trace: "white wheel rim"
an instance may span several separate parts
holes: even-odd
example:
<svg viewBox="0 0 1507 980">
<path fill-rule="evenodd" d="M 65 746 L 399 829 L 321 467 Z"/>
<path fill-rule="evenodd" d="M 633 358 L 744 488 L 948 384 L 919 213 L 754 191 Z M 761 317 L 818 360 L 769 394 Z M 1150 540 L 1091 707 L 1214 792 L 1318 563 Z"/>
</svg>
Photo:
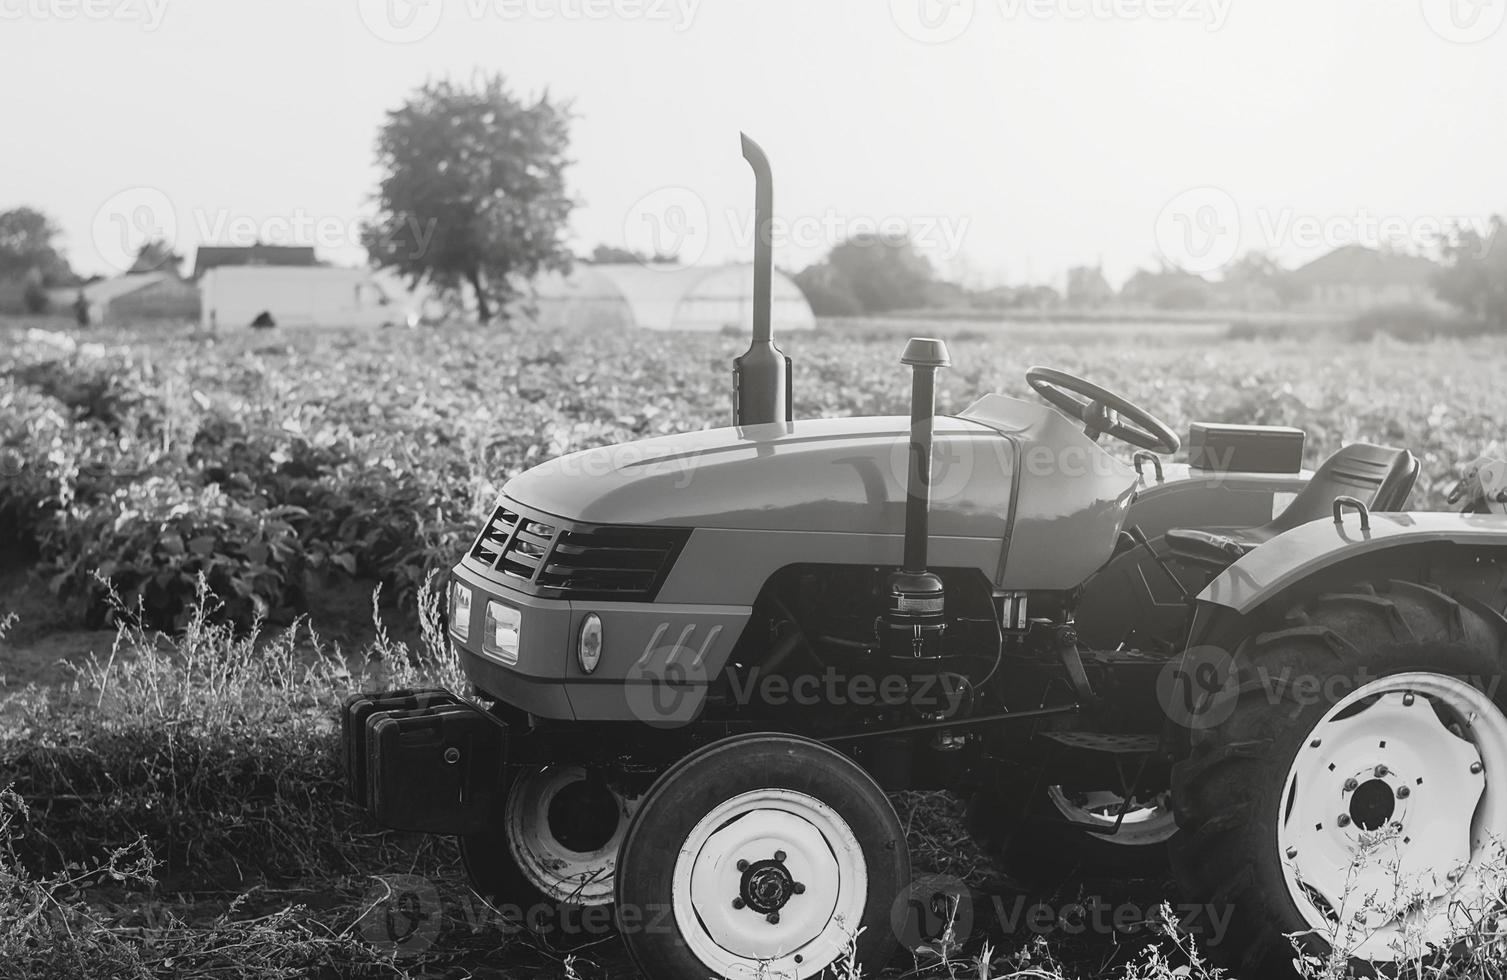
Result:
<svg viewBox="0 0 1507 980">
<path fill-rule="evenodd" d="M 841 954 L 859 928 L 867 896 L 867 872 L 861 846 L 845 820 L 832 807 L 806 794 L 784 789 L 763 789 L 740 794 L 715 808 L 696 824 L 677 855 L 672 880 L 672 911 L 688 948 L 714 976 L 736 979 L 757 978 L 803 980 L 820 972 Z M 778 905 L 774 922 L 760 909 Z M 744 901 L 762 895 L 762 903 Z"/>
<path fill-rule="evenodd" d="M 1109 790 L 1074 792 L 1054 784 L 1048 788 L 1048 797 L 1059 813 L 1099 839 L 1111 844 L 1126 846 L 1148 846 L 1165 843 L 1178 831 L 1168 793 L 1162 793 L 1146 801 L 1133 799 L 1121 820 L 1120 811 L 1125 804 L 1124 796 Z"/>
<path fill-rule="evenodd" d="M 1434 673 L 1410 671 L 1366 683 L 1333 707 L 1307 737 L 1289 771 L 1276 832 L 1288 893 L 1313 931 L 1349 956 L 1385 963 L 1449 942 L 1476 916 L 1499 907 L 1503 884 L 1501 843 L 1507 826 L 1507 719 L 1487 695 L 1465 681 Z"/>
<path fill-rule="evenodd" d="M 524 876 L 546 896 L 556 901 L 589 906 L 609 904 L 613 898 L 613 878 L 619 848 L 637 801 L 626 800 L 613 791 L 620 818 L 610 838 L 601 846 L 588 851 L 576 851 L 557 838 L 548 820 L 552 804 L 563 790 L 588 778 L 583 766 L 562 766 L 526 771 L 513 782 L 505 807 L 504 821 L 508 847 Z"/>
</svg>

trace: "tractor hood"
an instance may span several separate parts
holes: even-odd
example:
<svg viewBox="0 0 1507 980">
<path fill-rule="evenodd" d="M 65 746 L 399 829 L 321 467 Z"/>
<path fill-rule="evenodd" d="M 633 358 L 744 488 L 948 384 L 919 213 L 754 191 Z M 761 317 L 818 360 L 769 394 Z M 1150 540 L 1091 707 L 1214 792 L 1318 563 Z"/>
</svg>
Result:
<svg viewBox="0 0 1507 980">
<path fill-rule="evenodd" d="M 892 416 L 810 420 L 708 430 L 586 450 L 555 459 L 508 481 L 503 494 L 525 506 L 569 520 L 600 524 L 658 525 L 709 528 L 897 534 L 903 529 L 910 419 Z M 1015 468 L 1015 444 L 996 428 L 970 419 L 937 417 L 935 425 L 931 534 L 999 538 L 1008 526 Z"/>
</svg>

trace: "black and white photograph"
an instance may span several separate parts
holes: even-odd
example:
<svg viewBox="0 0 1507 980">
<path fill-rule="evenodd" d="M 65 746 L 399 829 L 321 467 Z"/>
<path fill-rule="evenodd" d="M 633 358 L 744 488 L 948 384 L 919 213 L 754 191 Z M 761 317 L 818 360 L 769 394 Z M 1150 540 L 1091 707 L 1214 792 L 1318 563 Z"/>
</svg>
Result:
<svg viewBox="0 0 1507 980">
<path fill-rule="evenodd" d="M 1492 980 L 1507 967 L 1507 0 L 0 0 L 0 973 L 20 980 Z"/>
</svg>

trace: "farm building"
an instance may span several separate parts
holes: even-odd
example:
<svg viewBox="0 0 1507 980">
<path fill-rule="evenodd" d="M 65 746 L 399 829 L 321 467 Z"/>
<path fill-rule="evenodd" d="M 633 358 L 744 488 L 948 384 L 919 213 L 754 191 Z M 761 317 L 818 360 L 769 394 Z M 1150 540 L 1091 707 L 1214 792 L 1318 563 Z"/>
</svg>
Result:
<svg viewBox="0 0 1507 980">
<path fill-rule="evenodd" d="M 200 315 L 199 291 L 195 286 L 168 272 L 151 272 L 98 280 L 81 287 L 90 308 L 91 321 L 97 324 L 115 325 L 163 320 L 197 320 Z M 54 309 L 61 312 L 71 311 L 80 287 L 50 289 L 49 294 Z"/>
<path fill-rule="evenodd" d="M 193 277 L 196 281 L 211 269 L 228 266 L 318 266 L 314 248 L 309 246 L 284 246 L 257 244 L 250 246 L 200 246 L 196 252 Z"/>
<path fill-rule="evenodd" d="M 1439 267 L 1427 258 L 1352 244 L 1327 253 L 1292 272 L 1287 277 L 1299 308 L 1319 311 L 1354 312 L 1389 304 L 1439 305 L 1432 286 L 1432 280 Z"/>
<path fill-rule="evenodd" d="M 747 328 L 753 321 L 753 267 L 750 263 L 707 266 L 623 264 L 579 264 L 568 277 L 554 274 L 539 277 L 531 299 L 540 325 L 547 328 L 581 327 L 598 331 L 634 327 L 659 330 L 717 331 L 725 327 Z M 777 270 L 772 275 L 771 321 L 775 332 L 812 329 L 816 323 L 810 306 L 797 284 Z"/>
</svg>

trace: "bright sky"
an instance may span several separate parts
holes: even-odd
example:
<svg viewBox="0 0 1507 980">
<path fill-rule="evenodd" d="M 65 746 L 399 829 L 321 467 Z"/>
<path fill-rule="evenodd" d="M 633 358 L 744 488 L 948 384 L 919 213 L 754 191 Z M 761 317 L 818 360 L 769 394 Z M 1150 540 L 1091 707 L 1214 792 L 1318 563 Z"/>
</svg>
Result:
<svg viewBox="0 0 1507 980">
<path fill-rule="evenodd" d="M 76 268 L 109 273 L 144 232 L 165 229 L 187 256 L 199 242 L 313 244 L 332 261 L 359 263 L 354 230 L 377 179 L 371 147 L 384 113 L 428 77 L 500 69 L 518 92 L 548 91 L 575 103 L 572 241 L 583 251 L 600 242 L 677 250 L 685 260 L 749 258 L 752 177 L 738 154 L 740 129 L 762 142 L 775 167 L 778 265 L 800 269 L 850 232 L 908 225 L 940 266 L 975 283 L 1058 279 L 1070 264 L 1101 262 L 1114 282 L 1163 256 L 1212 274 L 1238 250 L 1266 247 L 1292 263 L 1354 240 L 1422 247 L 1440 223 L 1507 212 L 1507 0 L 641 0 L 0 0 L 0 126 L 5 156 L 0 208 L 32 204 L 57 218 Z"/>
</svg>

